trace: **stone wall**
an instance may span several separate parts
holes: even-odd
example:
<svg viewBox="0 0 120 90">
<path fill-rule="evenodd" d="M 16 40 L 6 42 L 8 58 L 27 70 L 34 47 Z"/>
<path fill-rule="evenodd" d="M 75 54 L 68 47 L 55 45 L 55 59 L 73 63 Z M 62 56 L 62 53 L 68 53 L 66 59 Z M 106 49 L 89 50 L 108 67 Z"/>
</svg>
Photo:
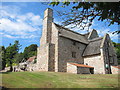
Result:
<svg viewBox="0 0 120 90">
<path fill-rule="evenodd" d="M 51 39 L 52 29 L 53 15 L 53 13 L 52 9 L 49 9 L 49 8 L 45 10 L 44 13 L 43 26 L 42 32 L 42 36 L 40 41 L 40 45 L 43 45 L 47 43 L 51 43 Z"/>
<path fill-rule="evenodd" d="M 55 44 L 51 44 L 50 42 L 49 47 L 49 54 L 48 52 L 49 56 L 47 57 L 49 57 L 48 62 L 48 71 L 55 71 Z"/>
<path fill-rule="evenodd" d="M 105 72 L 107 74 L 111 74 L 111 72 L 112 74 L 111 69 L 112 64 L 114 66 L 118 65 L 117 61 L 117 57 L 113 46 L 109 36 L 110 35 L 106 34 L 103 39 L 102 43 L 101 44 L 101 58 L 104 62 Z M 106 66 L 107 64 L 108 68 L 106 68 Z"/>
<path fill-rule="evenodd" d="M 79 67 L 75 65 L 73 65 L 69 63 L 67 63 L 67 73 L 82 74 L 90 74 L 90 68 L 84 67 Z"/>
<path fill-rule="evenodd" d="M 55 53 L 55 45 L 50 43 L 49 43 L 45 44 L 45 45 L 38 48 L 37 57 L 37 66 L 39 71 L 54 71 L 55 67 L 54 67 Z"/>
<path fill-rule="evenodd" d="M 82 67 L 77 67 L 77 74 L 90 74 L 90 68 Z"/>
<path fill-rule="evenodd" d="M 30 63 L 32 64 L 28 64 L 27 67 L 27 71 L 37 71 L 37 64 Z"/>
<path fill-rule="evenodd" d="M 52 36 L 51 43 L 53 43 L 55 45 L 54 48 L 55 46 L 54 51 L 55 49 L 54 54 L 54 59 L 55 57 L 54 61 L 54 65 L 55 69 L 54 67 L 56 73 L 58 70 L 58 30 L 54 23 L 52 23 Z"/>
<path fill-rule="evenodd" d="M 120 69 L 117 68 L 113 66 L 111 66 L 112 75 L 113 74 L 120 74 Z"/>
<path fill-rule="evenodd" d="M 49 56 L 48 58 L 49 54 L 49 44 L 46 44 L 46 45 L 39 47 L 38 46 L 37 55 L 37 67 L 39 71 L 48 71 L 48 62 Z"/>
<path fill-rule="evenodd" d="M 45 10 L 44 15 L 43 25 L 42 36 L 40 42 L 40 46 L 37 51 L 38 51 L 37 54 L 37 64 L 38 70 L 43 71 L 55 71 L 55 56 L 56 52 L 55 54 L 56 50 L 55 52 L 56 48 L 56 41 L 57 43 L 56 36 L 58 34 L 54 33 L 56 32 L 56 29 L 54 29 L 53 20 L 53 13 L 52 9 L 49 8 Z"/>
<path fill-rule="evenodd" d="M 82 54 L 86 46 L 86 45 L 75 41 L 70 39 L 68 39 L 64 37 L 59 36 L 58 43 L 58 71 L 61 72 L 67 72 L 67 62 L 81 63 L 82 65 L 84 62 L 82 56 Z M 76 54 L 75 55 L 75 57 L 72 56 L 72 53 Z"/>
<path fill-rule="evenodd" d="M 67 63 L 67 73 L 72 73 L 77 74 L 77 66 Z"/>
<path fill-rule="evenodd" d="M 101 60 L 101 55 L 92 55 L 94 56 L 90 56 L 84 57 L 84 62 L 85 66 L 87 64 L 90 66 L 94 67 L 94 74 L 104 74 L 105 73 L 104 70 L 104 61 Z"/>
</svg>

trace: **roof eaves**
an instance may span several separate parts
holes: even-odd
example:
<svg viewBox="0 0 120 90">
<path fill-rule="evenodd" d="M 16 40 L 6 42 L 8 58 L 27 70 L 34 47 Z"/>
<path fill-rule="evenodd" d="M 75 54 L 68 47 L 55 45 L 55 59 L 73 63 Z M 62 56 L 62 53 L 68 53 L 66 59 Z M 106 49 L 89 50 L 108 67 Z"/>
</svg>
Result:
<svg viewBox="0 0 120 90">
<path fill-rule="evenodd" d="M 94 68 L 94 67 L 87 65 L 74 63 L 68 63 L 79 67 L 93 68 Z"/>
</svg>

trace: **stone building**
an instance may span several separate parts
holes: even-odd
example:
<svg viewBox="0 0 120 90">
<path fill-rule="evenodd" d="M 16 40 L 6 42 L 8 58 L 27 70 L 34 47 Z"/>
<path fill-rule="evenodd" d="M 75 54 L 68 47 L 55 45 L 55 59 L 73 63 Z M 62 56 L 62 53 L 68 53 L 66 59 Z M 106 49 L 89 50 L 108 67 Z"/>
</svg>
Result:
<svg viewBox="0 0 120 90">
<path fill-rule="evenodd" d="M 108 34 L 105 34 L 104 37 L 99 37 L 99 36 L 96 30 L 92 30 L 92 31 L 86 34 L 81 34 L 68 29 L 68 28 L 63 27 L 53 22 L 53 13 L 52 9 L 49 8 L 45 10 L 44 14 L 43 25 L 42 36 L 40 42 L 40 47 L 38 47 L 37 58 L 37 69 L 40 71 L 46 71 L 61 72 L 65 72 L 83 74 L 87 74 L 91 73 L 98 74 L 104 74 L 111 73 L 111 66 L 116 66 L 117 64 L 117 58 L 113 47 L 109 36 Z"/>
</svg>

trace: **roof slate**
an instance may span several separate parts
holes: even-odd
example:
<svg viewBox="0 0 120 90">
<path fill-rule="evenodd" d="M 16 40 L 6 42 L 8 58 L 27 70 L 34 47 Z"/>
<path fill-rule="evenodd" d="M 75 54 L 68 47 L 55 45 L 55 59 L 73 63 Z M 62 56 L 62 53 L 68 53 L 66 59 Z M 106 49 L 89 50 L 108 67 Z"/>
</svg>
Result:
<svg viewBox="0 0 120 90">
<path fill-rule="evenodd" d="M 97 38 L 92 40 L 91 39 L 85 50 L 83 54 L 83 56 L 88 56 L 93 55 L 100 54 L 100 46 L 103 38 L 99 37 L 101 38 Z"/>
<path fill-rule="evenodd" d="M 55 24 L 59 29 L 61 33 L 60 36 L 66 37 L 67 38 L 72 39 L 76 41 L 81 42 L 87 44 L 89 43 L 85 36 L 79 33 L 73 31 L 67 28 L 65 28 L 57 24 Z"/>
</svg>

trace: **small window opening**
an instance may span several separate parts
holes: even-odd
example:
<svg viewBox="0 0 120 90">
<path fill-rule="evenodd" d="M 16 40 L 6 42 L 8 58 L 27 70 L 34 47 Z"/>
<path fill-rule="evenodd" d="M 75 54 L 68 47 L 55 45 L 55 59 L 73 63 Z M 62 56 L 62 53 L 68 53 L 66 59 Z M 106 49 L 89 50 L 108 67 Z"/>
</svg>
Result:
<svg viewBox="0 0 120 90">
<path fill-rule="evenodd" d="M 72 57 L 75 58 L 76 58 L 76 52 L 72 52 Z"/>
</svg>

